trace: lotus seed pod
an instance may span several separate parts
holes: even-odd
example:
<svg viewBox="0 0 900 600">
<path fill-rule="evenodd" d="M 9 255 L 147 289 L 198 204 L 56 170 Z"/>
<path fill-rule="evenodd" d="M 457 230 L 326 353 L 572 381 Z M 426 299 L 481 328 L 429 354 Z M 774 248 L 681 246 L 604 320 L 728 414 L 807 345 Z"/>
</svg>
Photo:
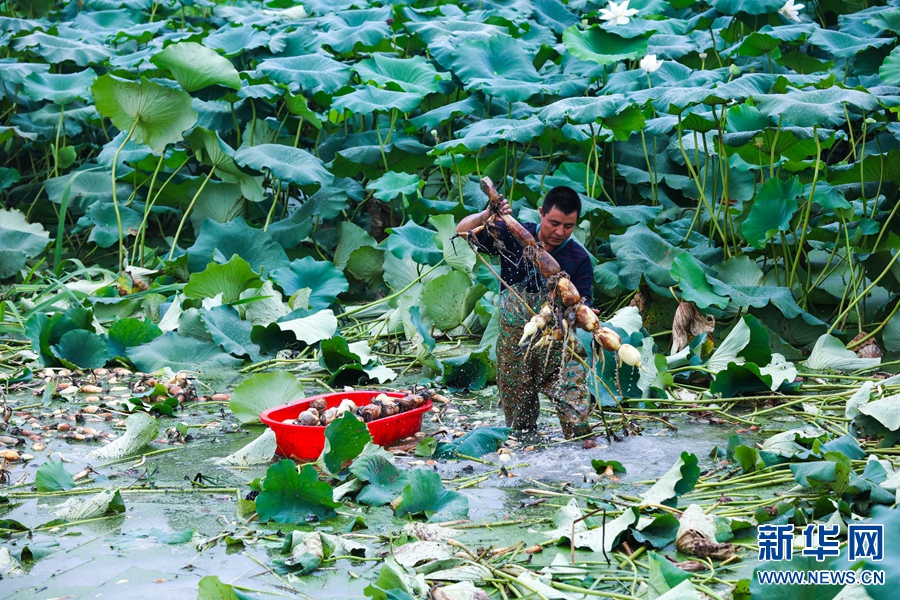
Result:
<svg viewBox="0 0 900 600">
<path fill-rule="evenodd" d="M 618 350 L 618 355 L 622 362 L 631 366 L 641 368 L 641 354 L 639 350 L 633 346 L 627 343 L 625 344 L 621 344 Z"/>
</svg>

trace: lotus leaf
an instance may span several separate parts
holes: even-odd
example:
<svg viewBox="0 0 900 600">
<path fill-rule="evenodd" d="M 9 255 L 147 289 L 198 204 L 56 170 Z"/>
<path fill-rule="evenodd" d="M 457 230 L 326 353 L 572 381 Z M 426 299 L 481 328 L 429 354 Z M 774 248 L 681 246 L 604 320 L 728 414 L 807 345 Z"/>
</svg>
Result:
<svg viewBox="0 0 900 600">
<path fill-rule="evenodd" d="M 184 90 L 188 92 L 193 92 L 215 84 L 226 86 L 237 90 L 241 89 L 241 82 L 238 72 L 230 62 L 205 46 L 194 42 L 180 42 L 167 47 L 161 52 L 153 56 L 151 60 L 158 67 L 169 69 Z"/>
</svg>

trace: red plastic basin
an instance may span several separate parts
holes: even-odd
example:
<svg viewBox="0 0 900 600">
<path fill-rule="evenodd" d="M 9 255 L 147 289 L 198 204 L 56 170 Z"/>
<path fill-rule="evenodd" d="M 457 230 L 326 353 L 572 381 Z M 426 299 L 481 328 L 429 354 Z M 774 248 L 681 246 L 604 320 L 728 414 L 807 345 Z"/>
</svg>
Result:
<svg viewBox="0 0 900 600">
<path fill-rule="evenodd" d="M 392 398 L 402 398 L 404 394 L 393 392 L 364 391 L 324 394 L 305 398 L 283 405 L 269 409 L 261 413 L 260 420 L 275 432 L 279 455 L 293 459 L 309 461 L 315 460 L 321 455 L 325 441 L 325 427 L 287 424 L 281 421 L 297 418 L 301 412 L 307 409 L 312 401 L 321 398 L 325 399 L 328 408 L 338 406 L 343 399 L 351 399 L 358 407 L 369 403 L 382 392 Z M 406 412 L 372 421 L 367 424 L 373 443 L 385 446 L 420 431 L 424 414 L 432 409 L 432 402 L 428 399 L 423 406 Z"/>
</svg>

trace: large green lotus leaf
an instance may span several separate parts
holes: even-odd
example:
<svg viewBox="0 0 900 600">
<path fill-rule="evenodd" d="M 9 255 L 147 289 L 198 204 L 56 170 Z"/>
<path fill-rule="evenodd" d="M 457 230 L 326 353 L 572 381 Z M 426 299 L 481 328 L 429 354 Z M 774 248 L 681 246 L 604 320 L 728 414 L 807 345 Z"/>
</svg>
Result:
<svg viewBox="0 0 900 600">
<path fill-rule="evenodd" d="M 485 454 L 496 452 L 506 441 L 511 429 L 507 427 L 479 427 L 450 442 L 439 442 L 431 458 L 439 459 L 454 458 L 458 455 L 479 458 Z"/>
<path fill-rule="evenodd" d="M 900 427 L 900 394 L 896 394 L 863 404 L 859 408 L 859 412 L 875 419 L 890 431 L 897 431 Z"/>
<path fill-rule="evenodd" d="M 325 443 L 320 459 L 327 473 L 336 477 L 350 461 L 355 459 L 372 440 L 367 425 L 348 411 L 340 418 L 333 420 L 325 429 Z"/>
<path fill-rule="evenodd" d="M 246 201 L 243 195 L 239 184 L 221 183 L 210 181 L 197 198 L 194 208 L 189 215 L 195 235 L 199 235 L 203 223 L 209 218 L 218 223 L 226 223 L 246 216 Z"/>
<path fill-rule="evenodd" d="M 320 310 L 316 312 L 299 309 L 280 319 L 276 324 L 279 330 L 292 332 L 296 339 L 310 345 L 334 336 L 337 330 L 337 320 L 332 310 Z"/>
<path fill-rule="evenodd" d="M 648 490 L 640 495 L 645 504 L 662 504 L 669 505 L 680 496 L 692 490 L 699 479 L 700 471 L 696 455 L 683 451 L 680 457 L 669 471 L 664 475 Z"/>
<path fill-rule="evenodd" d="M 438 144 L 435 148 L 435 152 L 442 153 L 454 150 L 461 146 L 468 150 L 479 150 L 502 140 L 524 143 L 529 142 L 541 135 L 547 129 L 547 125 L 537 116 L 532 116 L 527 119 L 520 119 L 497 118 L 478 121 L 462 129 L 458 133 L 459 138 Z"/>
<path fill-rule="evenodd" d="M 425 182 L 420 179 L 419 175 L 399 172 L 389 171 L 379 178 L 368 183 L 367 189 L 373 192 L 374 197 L 385 202 L 389 202 L 398 196 L 415 194 L 418 190 Z"/>
<path fill-rule="evenodd" d="M 364 246 L 354 251 L 350 256 L 346 265 L 346 271 L 350 273 L 355 278 L 366 283 L 371 286 L 376 285 L 382 281 L 382 275 L 384 272 L 384 251 L 370 246 Z"/>
<path fill-rule="evenodd" d="M 461 238 L 456 237 L 456 224 L 452 215 L 445 214 L 430 216 L 429 223 L 437 229 L 435 240 L 443 252 L 445 263 L 455 269 L 466 272 L 471 272 L 476 262 L 476 257 L 472 248 Z"/>
<path fill-rule="evenodd" d="M 57 462 L 49 460 L 40 465 L 35 475 L 35 485 L 39 492 L 52 492 L 65 491 L 74 488 L 76 484 L 71 474 L 67 472 L 62 461 Z"/>
<path fill-rule="evenodd" d="M 533 66 L 532 60 L 525 52 L 518 41 L 510 37 L 498 35 L 483 39 L 465 41 L 454 49 L 452 63 L 453 72 L 469 89 L 480 89 L 489 95 L 498 97 L 509 102 L 523 101 L 540 92 L 542 79 Z"/>
<path fill-rule="evenodd" d="M 14 168 L 0 167 L 0 192 L 1 192 L 11 187 L 19 181 L 20 177 L 18 170 Z"/>
<path fill-rule="evenodd" d="M 554 0 L 534 0 L 535 18 L 537 22 L 549 28 L 556 34 L 560 34 L 568 27 L 578 22 L 578 17 L 567 9 L 562 3 Z"/>
<path fill-rule="evenodd" d="M 198 600 L 244 600 L 249 597 L 239 593 L 232 585 L 222 582 L 218 576 L 210 575 L 202 578 L 198 583 Z"/>
<path fill-rule="evenodd" d="M 356 501 L 371 506 L 380 506 L 389 503 L 396 498 L 408 483 L 408 478 L 405 471 L 398 470 L 394 463 L 394 456 L 380 447 L 369 444 L 360 455 L 349 467 L 350 471 L 358 480 L 369 483 L 357 494 Z"/>
<path fill-rule="evenodd" d="M 349 81 L 352 74 L 349 67 L 322 54 L 310 54 L 301 56 L 280 58 L 272 58 L 262 61 L 257 67 L 257 71 L 266 75 L 275 82 L 291 85 L 308 95 L 312 95 L 320 91 L 330 95 L 344 87 Z"/>
<path fill-rule="evenodd" d="M 706 366 L 709 371 L 716 373 L 727 368 L 730 363 L 741 365 L 749 360 L 759 365 L 765 365 L 769 364 L 772 354 L 769 342 L 769 336 L 767 331 L 753 315 L 745 315 L 735 325 L 711 356 Z"/>
<path fill-rule="evenodd" d="M 186 92 L 166 87 L 143 78 L 138 82 L 127 81 L 115 78 L 107 74 L 98 78 L 91 88 L 97 110 L 103 115 L 111 119 L 114 125 L 124 132 L 134 130 L 133 139 L 138 142 L 147 144 L 157 153 L 162 153 L 167 145 L 181 140 L 183 132 L 191 127 L 197 122 L 198 114 L 192 107 L 191 98 Z"/>
<path fill-rule="evenodd" d="M 451 103 L 431 110 L 417 117 L 412 118 L 408 121 L 418 129 L 428 131 L 457 116 L 464 115 L 479 115 L 483 113 L 485 106 L 483 101 L 480 96 L 470 96 L 464 100 Z"/>
<path fill-rule="evenodd" d="M 261 287 L 262 281 L 257 273 L 253 271 L 247 261 L 238 256 L 233 256 L 226 264 L 210 263 L 203 271 L 193 273 L 184 288 L 184 292 L 187 297 L 200 299 L 207 298 L 213 298 L 222 293 L 223 303 L 229 303 L 237 301 L 244 289 Z"/>
<path fill-rule="evenodd" d="M 479 299 L 487 292 L 487 287 L 481 284 L 472 285 L 469 276 L 462 272 L 454 270 L 426 283 L 423 292 L 423 301 L 427 315 L 440 330 L 447 331 L 459 326 L 471 313 Z"/>
<path fill-rule="evenodd" d="M 304 397 L 304 390 L 302 385 L 295 376 L 286 371 L 279 370 L 269 373 L 258 373 L 245 380 L 234 389 L 230 401 L 230 409 L 242 423 L 249 423 L 258 422 L 260 414 L 267 409 L 298 400 Z"/>
<path fill-rule="evenodd" d="M 63 312 L 58 312 L 51 315 L 41 312 L 34 313 L 28 320 L 25 327 L 25 335 L 31 342 L 33 351 L 39 354 L 41 362 L 46 366 L 58 366 L 58 362 L 51 350 L 51 346 L 57 344 L 65 333 L 77 329 L 83 329 L 93 331 L 93 316 L 92 312 L 79 306 L 75 306 Z"/>
<path fill-rule="evenodd" d="M 127 350 L 128 359 L 142 372 L 150 373 L 167 366 L 174 371 L 184 370 L 195 371 L 235 368 L 243 362 L 225 353 L 214 343 L 183 337 L 174 332 L 170 331 L 148 343 Z"/>
<path fill-rule="evenodd" d="M 237 310 L 230 306 L 222 305 L 201 311 L 200 316 L 213 341 L 230 354 L 241 357 L 247 356 L 253 361 L 259 360 L 260 347 L 251 341 L 251 332 L 253 324 L 248 321 L 242 320 Z"/>
<path fill-rule="evenodd" d="M 127 348 L 147 343 L 162 335 L 162 330 L 154 323 L 148 319 L 129 318 L 115 320 L 109 327 L 107 345 L 112 356 L 125 357 Z"/>
<path fill-rule="evenodd" d="M 110 53 L 100 45 L 87 43 L 41 32 L 34 32 L 29 35 L 17 38 L 13 43 L 13 47 L 19 51 L 27 49 L 44 58 L 48 63 L 57 64 L 67 61 L 72 61 L 78 66 L 84 67 L 93 64 L 101 64 L 110 57 Z"/>
<path fill-rule="evenodd" d="M 319 361 L 321 365 L 333 372 L 348 364 L 366 364 L 374 360 L 367 342 L 363 341 L 350 344 L 340 335 L 338 335 L 328 340 L 323 340 L 320 345 L 321 354 Z"/>
<path fill-rule="evenodd" d="M 370 234 L 360 227 L 349 221 L 341 221 L 338 227 L 339 231 L 338 244 L 335 250 L 334 259 L 334 265 L 338 270 L 342 270 L 346 267 L 349 260 L 353 253 L 360 248 L 365 247 L 373 247 L 377 245 L 377 241 Z M 308 285 L 304 285 L 301 287 L 313 287 Z"/>
<path fill-rule="evenodd" d="M 853 371 L 859 369 L 867 369 L 880 364 L 881 358 L 859 358 L 856 353 L 845 348 L 844 343 L 832 335 L 824 334 L 817 340 L 808 358 L 804 363 L 807 368 L 813 371 L 823 371 L 829 369 L 841 371 Z"/>
<path fill-rule="evenodd" d="M 758 366 L 754 363 L 748 363 L 741 365 L 732 362 L 728 364 L 727 368 L 718 372 L 710 385 L 710 392 L 719 395 L 724 398 L 730 398 L 742 394 L 751 394 L 760 392 L 769 391 L 772 387 L 773 380 L 771 375 L 763 374 Z"/>
<path fill-rule="evenodd" d="M 203 39 L 203 46 L 222 51 L 226 56 L 236 56 L 244 52 L 266 46 L 272 37 L 266 32 L 247 25 L 239 25 L 241 26 L 222 27 Z"/>
<path fill-rule="evenodd" d="M 195 127 L 185 139 L 189 141 L 191 148 L 196 154 L 199 160 L 208 166 L 215 167 L 218 172 L 224 171 L 232 175 L 239 175 L 243 174 L 238 168 L 234 160 L 234 150 L 223 141 L 217 133 L 203 127 Z"/>
<path fill-rule="evenodd" d="M 746 56 L 763 56 L 778 48 L 781 40 L 771 35 L 765 33 L 753 32 L 745 38 L 735 51 L 739 54 Z"/>
<path fill-rule="evenodd" d="M 743 223 L 741 229 L 745 238 L 750 244 L 759 249 L 764 248 L 769 240 L 781 232 L 790 231 L 791 221 L 799 206 L 797 199 L 804 189 L 797 176 L 785 181 L 775 178 L 768 179 L 761 187 L 753 200 L 749 215 Z"/>
<path fill-rule="evenodd" d="M 83 210 L 95 202 L 100 201 L 111 202 L 112 197 L 111 188 L 111 173 L 107 171 L 79 171 L 54 178 L 47 179 L 44 183 L 45 189 L 50 200 L 58 204 L 60 203 L 67 187 L 71 181 L 69 191 L 68 210 Z M 132 188 L 131 184 L 117 180 L 116 189 L 118 198 L 126 198 L 130 195 Z"/>
<path fill-rule="evenodd" d="M 844 104 L 867 111 L 875 109 L 878 105 L 878 100 L 874 95 L 859 91 L 834 87 L 820 90 L 792 90 L 784 94 L 763 94 L 754 96 L 755 104 L 762 114 L 769 116 L 775 122 L 782 118 L 783 124 L 805 127 L 822 126 L 841 126 L 846 120 Z"/>
<path fill-rule="evenodd" d="M 424 96 L 438 91 L 439 81 L 446 79 L 433 66 L 420 56 L 402 59 L 379 53 L 375 53 L 372 57 L 361 61 L 353 67 L 363 83 L 373 82 L 377 85 Z"/>
<path fill-rule="evenodd" d="M 308 516 L 314 513 L 321 521 L 335 515 L 334 508 L 341 507 L 340 503 L 333 500 L 331 487 L 327 482 L 319 481 L 317 472 L 312 465 L 305 465 L 299 474 L 296 465 L 292 460 L 282 460 L 268 468 L 263 484 L 263 491 L 256 497 L 256 509 L 261 522 L 272 520 L 278 523 L 305 523 Z"/>
<path fill-rule="evenodd" d="M 431 520 L 440 521 L 452 520 L 464 518 L 468 515 L 468 499 L 460 493 L 447 490 L 443 487 L 440 476 L 437 472 L 421 469 L 413 469 L 408 474 L 409 484 L 402 490 L 400 503 L 396 507 L 396 516 L 424 514 Z"/>
<path fill-rule="evenodd" d="M 348 110 L 353 113 L 367 115 L 377 111 L 384 111 L 396 109 L 402 112 L 409 112 L 418 107 L 422 100 L 422 95 L 418 93 L 401 92 L 388 90 L 368 86 L 347 94 L 335 97 L 332 103 L 332 108 L 339 111 Z"/>
<path fill-rule="evenodd" d="M 194 42 L 180 42 L 168 46 L 162 51 L 152 57 L 151 62 L 161 68 L 168 69 L 186 92 L 193 92 L 216 84 L 240 90 L 241 82 L 238 72 L 229 60 L 217 54 L 214 50 Z"/>
<path fill-rule="evenodd" d="M 887 44 L 893 43 L 895 39 L 868 36 L 860 37 L 839 31 L 821 28 L 815 28 L 809 39 L 809 43 L 820 48 L 836 58 L 850 58 L 869 48 L 878 48 Z"/>
<path fill-rule="evenodd" d="M 292 95 L 289 91 L 284 96 L 285 105 L 291 114 L 301 117 L 318 129 L 322 127 L 323 116 L 310 108 L 306 97 L 301 94 Z"/>
<path fill-rule="evenodd" d="M 673 246 L 643 224 L 636 224 L 626 230 L 624 234 L 610 236 L 611 248 L 616 257 L 617 276 L 623 289 L 636 289 L 643 276 L 650 285 L 665 289 L 678 283 L 671 276 L 670 271 L 674 260 L 683 250 Z"/>
<path fill-rule="evenodd" d="M 71 369 L 93 369 L 103 367 L 110 358 L 106 343 L 96 334 L 85 329 L 77 329 L 65 333 L 56 345 L 51 346 L 51 351 L 64 366 Z"/>
<path fill-rule="evenodd" d="M 335 267 L 330 261 L 318 261 L 308 256 L 303 258 L 292 261 L 288 267 L 281 267 L 272 271 L 272 279 L 281 286 L 285 293 L 289 296 L 304 288 L 310 288 L 312 292 L 309 298 L 309 306 L 313 308 L 327 308 L 334 302 L 338 295 L 349 289 L 349 284 L 340 269 Z"/>
<path fill-rule="evenodd" d="M 0 62 L 0 81 L 7 82 L 13 84 L 19 84 L 23 83 L 26 77 L 33 73 L 48 73 L 51 65 L 25 62 L 16 62 L 16 59 L 5 59 Z"/>
<path fill-rule="evenodd" d="M 732 257 L 716 267 L 717 273 L 717 278 L 708 277 L 715 293 L 727 297 L 738 306 L 761 308 L 772 302 L 789 320 L 799 316 L 804 313 L 796 302 L 790 290 L 786 287 L 782 287 L 766 285 L 764 274 L 754 261 L 745 255 Z"/>
<path fill-rule="evenodd" d="M 97 76 L 93 69 L 88 68 L 82 71 L 67 74 L 33 73 L 25 77 L 23 91 L 28 97 L 35 101 L 48 100 L 56 104 L 63 105 L 69 104 L 77 99 L 89 99 L 88 91 Z"/>
<path fill-rule="evenodd" d="M 442 372 L 441 383 L 452 391 L 482 389 L 487 383 L 495 378 L 496 373 L 494 363 L 489 356 L 489 351 L 485 349 L 477 352 L 472 352 L 448 358 L 443 358 L 439 361 Z"/>
<path fill-rule="evenodd" d="M 651 34 L 647 34 L 629 38 L 623 38 L 612 31 L 596 27 L 585 30 L 580 29 L 577 25 L 573 25 L 564 31 L 562 39 L 565 47 L 575 57 L 585 61 L 595 62 L 601 65 L 612 64 L 622 60 L 629 60 L 643 57 L 647 51 L 648 40 Z"/>
<path fill-rule="evenodd" d="M 580 124 L 593 123 L 613 116 L 623 109 L 625 102 L 624 96 L 619 94 L 605 96 L 565 98 L 543 107 L 537 117 L 559 128 L 567 120 L 573 123 Z"/>
<path fill-rule="evenodd" d="M 884 83 L 888 85 L 900 85 L 900 47 L 893 50 L 884 61 L 882 65 L 879 69 L 878 73 Z"/>
<path fill-rule="evenodd" d="M 221 223 L 211 220 L 205 221 L 195 242 L 187 251 L 189 271 L 196 272 L 204 268 L 212 261 L 222 263 L 229 261 L 236 255 L 240 257 L 249 265 L 250 269 L 258 273 L 269 273 L 278 268 L 287 266 L 287 257 L 283 249 L 268 233 L 247 224 L 243 218 L 239 217 L 227 223 Z"/>
<path fill-rule="evenodd" d="M 248 167 L 262 172 L 268 170 L 274 177 L 300 186 L 315 185 L 326 187 L 332 183 L 333 177 L 319 158 L 303 150 L 279 144 L 261 144 L 259 145 L 240 148 L 235 154 L 235 160 L 239 165 Z"/>
<path fill-rule="evenodd" d="M 119 242 L 119 232 L 115 209 L 113 202 L 96 202 L 86 209 L 85 216 L 79 220 L 79 225 L 92 226 L 88 240 L 95 243 L 102 248 L 108 248 Z M 119 214 L 122 224 L 123 237 L 135 236 L 139 232 L 143 218 L 143 214 L 127 206 L 119 206 Z"/>
<path fill-rule="evenodd" d="M 726 15 L 737 15 L 740 11 L 752 15 L 760 15 L 770 13 L 774 13 L 780 9 L 784 3 L 779 0 L 713 0 L 711 3 L 712 7 L 719 12 Z"/>
<path fill-rule="evenodd" d="M 434 240 L 434 231 L 418 225 L 411 220 L 401 226 L 389 228 L 390 235 L 382 244 L 384 248 L 388 250 L 398 258 L 412 257 L 416 262 L 436 265 L 443 256 L 442 250 L 437 249 Z"/>
<path fill-rule="evenodd" d="M 692 302 L 700 309 L 706 309 L 713 305 L 724 309 L 728 303 L 728 299 L 717 294 L 708 280 L 702 268 L 689 253 L 681 253 L 675 258 L 670 272 L 672 277 L 678 281 L 684 300 Z"/>
<path fill-rule="evenodd" d="M 23 213 L 17 209 L 8 209 L 0 208 L 0 280 L 14 275 L 25 266 L 25 260 L 38 255 L 45 249 L 49 241 L 49 233 L 38 223 L 29 223 Z"/>
</svg>

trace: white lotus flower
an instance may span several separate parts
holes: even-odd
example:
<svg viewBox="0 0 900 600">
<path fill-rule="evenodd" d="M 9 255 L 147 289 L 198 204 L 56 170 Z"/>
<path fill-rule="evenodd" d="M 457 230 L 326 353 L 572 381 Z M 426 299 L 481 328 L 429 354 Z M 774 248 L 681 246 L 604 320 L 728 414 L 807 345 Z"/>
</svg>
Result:
<svg viewBox="0 0 900 600">
<path fill-rule="evenodd" d="M 628 9 L 629 0 L 626 0 L 619 4 L 610 0 L 608 7 L 600 10 L 600 18 L 604 21 L 612 21 L 614 25 L 623 25 L 629 23 L 629 18 L 640 12 L 636 9 Z"/>
<path fill-rule="evenodd" d="M 799 11 L 804 8 L 805 4 L 795 4 L 793 0 L 788 0 L 785 4 L 778 12 L 783 16 L 788 19 L 796 22 L 800 22 Z"/>
<path fill-rule="evenodd" d="M 648 74 L 652 73 L 658 70 L 662 66 L 662 61 L 658 61 L 655 54 L 649 54 L 642 58 L 639 64 L 641 69 Z"/>
</svg>

